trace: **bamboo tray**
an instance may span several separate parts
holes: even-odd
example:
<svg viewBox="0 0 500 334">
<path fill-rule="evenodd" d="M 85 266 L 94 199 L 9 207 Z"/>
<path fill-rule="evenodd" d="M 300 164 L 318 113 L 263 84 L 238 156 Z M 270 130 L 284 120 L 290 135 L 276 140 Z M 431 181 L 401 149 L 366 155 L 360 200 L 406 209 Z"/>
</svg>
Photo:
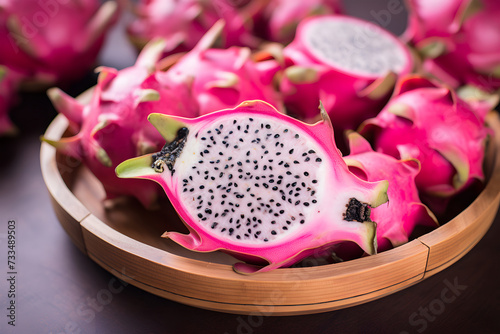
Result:
<svg viewBox="0 0 500 334">
<path fill-rule="evenodd" d="M 178 302 L 202 308 L 231 313 L 248 314 L 289 315 L 318 313 L 352 306 L 380 298 L 415 284 L 453 264 L 468 252 L 485 234 L 496 216 L 500 200 L 500 120 L 495 112 L 489 119 L 490 126 L 494 129 L 495 135 L 488 148 L 486 167 L 488 182 L 479 195 L 470 205 L 454 218 L 434 231 L 423 235 L 400 247 L 372 256 L 335 264 L 296 268 L 282 268 L 271 272 L 247 276 L 239 275 L 232 270 L 233 257 L 218 252 L 203 254 L 189 251 L 159 236 L 166 230 L 166 218 L 173 224 L 181 224 L 172 208 L 166 202 L 160 211 L 147 212 L 134 200 L 105 209 L 102 203 L 104 193 L 100 184 L 87 169 L 74 160 L 56 153 L 54 148 L 43 142 L 41 149 L 41 168 L 58 220 L 77 247 L 94 261 L 117 277 L 153 294 Z M 64 135 L 68 124 L 64 117 L 58 116 L 47 129 L 46 137 L 56 139 Z"/>
</svg>

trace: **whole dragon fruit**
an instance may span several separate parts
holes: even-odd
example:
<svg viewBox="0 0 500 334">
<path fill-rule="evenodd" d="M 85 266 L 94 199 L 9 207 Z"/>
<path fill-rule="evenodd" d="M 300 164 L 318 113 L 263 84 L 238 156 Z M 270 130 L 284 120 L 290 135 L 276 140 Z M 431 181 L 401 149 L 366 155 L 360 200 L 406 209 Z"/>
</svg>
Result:
<svg viewBox="0 0 500 334">
<path fill-rule="evenodd" d="M 315 121 L 319 116 L 314 106 L 322 101 L 335 127 L 338 146 L 342 144 L 344 130 L 357 128 L 362 121 L 377 114 L 389 98 L 394 86 L 397 76 L 409 73 L 413 65 L 411 56 L 405 45 L 388 32 L 374 24 L 359 19 L 338 15 L 330 15 L 309 18 L 302 21 L 298 27 L 296 36 L 293 42 L 284 48 L 283 52 L 287 65 L 280 86 L 287 109 L 290 113 L 307 122 Z"/>
<path fill-rule="evenodd" d="M 151 124 L 146 121 L 147 115 L 153 112 L 171 113 L 188 117 L 197 116 L 197 107 L 191 101 L 187 87 L 183 92 L 179 86 L 174 90 L 160 80 L 161 72 L 156 71 L 155 67 L 163 51 L 164 43 L 156 40 L 144 48 L 134 66 L 119 71 L 112 68 L 101 68 L 98 82 L 92 93 L 90 104 L 86 104 L 70 97 L 57 88 L 50 89 L 48 94 L 57 110 L 68 118 L 72 130 L 77 132 L 74 136 L 55 141 L 45 138 L 41 139 L 55 147 L 59 151 L 82 161 L 102 183 L 108 199 L 121 195 L 135 196 L 146 207 L 151 207 L 161 190 L 153 184 L 139 180 L 121 180 L 115 176 L 114 168 L 124 160 L 161 149 L 164 141 Z"/>
<path fill-rule="evenodd" d="M 337 14 L 342 12 L 341 0 L 313 0 L 309 1 L 285 0 L 274 0 L 269 2 L 263 11 L 260 24 L 264 27 L 263 37 L 268 40 L 284 44 L 288 44 L 293 40 L 297 26 L 305 18 L 318 15 Z"/>
<path fill-rule="evenodd" d="M 423 70 L 431 74 L 455 88 L 466 84 L 477 86 L 487 91 L 491 92 L 500 88 L 500 23 L 498 19 L 500 12 L 500 2 L 492 0 L 483 0 L 479 1 L 467 0 L 448 0 L 439 2 L 423 0 L 408 0 L 409 22 L 405 37 L 419 52 L 423 57 Z"/>
<path fill-rule="evenodd" d="M 484 156 L 485 143 L 490 132 L 484 125 L 484 116 L 474 112 L 469 104 L 458 98 L 452 90 L 418 75 L 404 77 L 398 84 L 394 96 L 385 108 L 374 118 L 367 120 L 360 129 L 361 134 L 374 136 L 374 146 L 377 151 L 402 159 L 414 158 L 421 162 L 421 170 L 416 179 L 417 188 L 422 192 L 429 195 L 447 197 L 453 195 L 469 186 L 475 180 L 483 180 L 484 176 L 482 167 Z"/>
<path fill-rule="evenodd" d="M 118 4 L 114 1 L 108 1 L 101 5 L 99 0 L 51 0 L 43 1 L 21 0 L 2 0 L 0 6 L 0 63 L 24 75 L 23 86 L 29 89 L 45 88 L 57 84 L 66 84 L 82 77 L 92 66 L 103 43 L 106 32 L 117 18 L 118 12 Z"/>
<path fill-rule="evenodd" d="M 257 99 L 266 101 L 282 111 L 284 110 L 281 97 L 273 86 L 273 77 L 281 68 L 278 62 L 273 59 L 259 61 L 255 61 L 252 57 L 250 49 L 246 47 L 231 47 L 227 49 L 220 49 L 210 48 L 225 26 L 222 21 L 218 21 L 204 36 L 192 50 L 183 56 L 171 67 L 165 72 L 164 77 L 173 87 L 182 86 L 189 86 L 191 90 L 191 95 L 197 101 L 200 115 L 221 109 L 232 108 L 244 101 Z"/>
<path fill-rule="evenodd" d="M 8 115 L 10 109 L 14 102 L 17 98 L 17 91 L 19 83 L 21 79 L 21 75 L 8 69 L 4 66 L 0 66 L 0 136 L 13 135 L 16 131 L 15 127 L 10 120 Z"/>
<path fill-rule="evenodd" d="M 416 225 L 423 225 L 437 228 L 437 220 L 433 213 L 421 202 L 415 182 L 415 178 L 420 169 L 420 164 L 416 159 L 400 160 L 386 154 L 373 151 L 368 141 L 355 132 L 349 134 L 350 154 L 344 158 L 349 170 L 362 179 L 368 181 L 388 180 L 389 184 L 387 195 L 389 199 L 387 203 L 371 210 L 371 219 L 377 222 L 377 243 L 379 252 L 398 246 L 407 242 Z"/>
<path fill-rule="evenodd" d="M 217 0 L 213 1 L 201 0 L 140 0 L 136 7 L 137 18 L 127 28 L 128 34 L 133 43 L 139 48 L 152 39 L 160 37 L 166 40 L 165 55 L 188 51 L 192 49 L 205 34 L 219 19 L 223 19 L 226 23 L 221 36 L 220 46 L 224 48 L 232 46 L 247 46 L 256 48 L 261 41 L 252 34 L 254 17 L 261 11 L 266 1 L 262 0 L 247 1 L 243 0 Z"/>
<path fill-rule="evenodd" d="M 235 271 L 246 274 L 267 271 L 292 264 L 311 254 L 312 250 L 347 240 L 355 241 L 368 255 L 376 253 L 375 238 L 376 223 L 369 221 L 369 209 L 387 201 L 387 181 L 369 183 L 350 173 L 335 145 L 331 124 L 326 113 L 322 112 L 323 120 L 313 125 L 306 124 L 280 113 L 270 105 L 262 101 L 247 101 L 233 109 L 227 109 L 193 119 L 155 114 L 148 117 L 167 142 L 160 152 L 129 160 L 119 165 L 116 170 L 119 177 L 151 179 L 162 185 L 171 202 L 190 231 L 188 235 L 170 231 L 163 235 L 188 249 L 203 252 L 224 250 L 248 262 L 234 264 Z"/>
</svg>

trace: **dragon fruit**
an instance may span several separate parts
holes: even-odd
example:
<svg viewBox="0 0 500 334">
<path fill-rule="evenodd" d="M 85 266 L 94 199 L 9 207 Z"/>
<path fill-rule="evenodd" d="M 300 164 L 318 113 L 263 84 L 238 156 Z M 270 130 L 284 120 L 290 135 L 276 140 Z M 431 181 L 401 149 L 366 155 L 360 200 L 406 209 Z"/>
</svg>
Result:
<svg viewBox="0 0 500 334">
<path fill-rule="evenodd" d="M 189 249 L 202 252 L 223 250 L 245 261 L 234 264 L 235 271 L 246 274 L 267 271 L 292 264 L 309 255 L 314 249 L 321 248 L 346 240 L 354 241 L 368 254 L 376 253 L 375 236 L 376 224 L 369 220 L 369 209 L 387 201 L 387 181 L 366 182 L 350 173 L 335 145 L 331 124 L 326 113 L 322 112 L 323 120 L 311 126 L 280 113 L 270 105 L 262 101 L 246 101 L 237 107 L 216 112 L 192 119 L 151 113 L 149 120 L 162 134 L 167 142 L 160 152 L 129 160 L 119 165 L 116 170 L 119 177 L 150 179 L 161 185 L 190 232 L 186 234 L 170 231 L 162 235 Z"/>
<path fill-rule="evenodd" d="M 434 196 L 449 197 L 465 189 L 475 180 L 483 180 L 484 176 L 482 167 L 484 156 L 485 143 L 490 132 L 484 125 L 484 116 L 474 112 L 470 105 L 458 98 L 453 91 L 419 75 L 404 77 L 397 85 L 394 96 L 385 108 L 374 118 L 368 120 L 359 128 L 362 135 L 374 136 L 374 146 L 377 151 L 393 156 L 399 159 L 415 158 L 421 162 L 421 170 L 416 179 L 417 188 L 423 193 Z"/>
<path fill-rule="evenodd" d="M 41 1 L 15 0 L 5 0 L 0 2 L 0 63 L 22 73 L 26 78 L 23 82 L 23 86 L 28 89 L 46 88 L 55 84 L 65 84 L 73 81 L 83 76 L 93 64 L 103 43 L 106 32 L 117 18 L 118 12 L 118 4 L 113 1 L 108 1 L 101 5 L 99 0 L 53 0 Z"/>
<path fill-rule="evenodd" d="M 467 0 L 450 0 L 437 2 L 422 0 L 410 0 L 408 4 L 409 16 L 409 23 L 404 37 L 419 51 L 423 58 L 423 70 L 431 74 L 455 88 L 466 84 L 477 86 L 487 91 L 491 92 L 500 88 L 500 23 L 497 18 L 500 14 L 500 5 L 498 1 L 486 0 L 479 1 Z"/>
<path fill-rule="evenodd" d="M 55 141 L 48 138 L 41 139 L 54 146 L 61 152 L 82 161 L 102 183 L 108 199 L 123 195 L 135 196 L 146 207 L 152 207 L 161 189 L 153 184 L 139 180 L 121 180 L 115 176 L 114 168 L 124 160 L 161 149 L 164 141 L 151 124 L 146 121 L 147 115 L 155 111 L 193 117 L 197 115 L 196 105 L 190 102 L 188 87 L 183 92 L 179 86 L 174 90 L 162 82 L 161 73 L 154 69 L 163 51 L 164 42 L 160 40 L 151 43 L 143 49 L 134 66 L 119 71 L 112 68 L 101 68 L 98 82 L 93 90 L 89 103 L 84 103 L 67 95 L 57 88 L 49 89 L 48 94 L 57 110 L 68 118 L 72 130 L 77 132 L 74 136 Z"/>
<path fill-rule="evenodd" d="M 16 94 L 19 83 L 21 79 L 21 75 L 15 72 L 10 70 L 3 66 L 0 66 L 0 136 L 12 135 L 16 132 L 16 128 L 9 119 L 8 114 L 10 109 L 17 97 L 17 94 Z"/>
<path fill-rule="evenodd" d="M 128 34 L 133 43 L 139 48 L 152 39 L 160 37 L 166 40 L 165 55 L 188 51 L 192 49 L 202 37 L 220 18 L 226 22 L 221 38 L 221 47 L 240 46 L 248 46 L 254 48 L 261 42 L 252 34 L 254 16 L 260 12 L 266 1 L 261 0 L 249 1 L 241 1 L 219 0 L 214 1 L 198 0 L 141 0 L 136 7 L 137 18 L 127 27 Z"/>
<path fill-rule="evenodd" d="M 337 14 L 343 12 L 340 0 L 320 0 L 302 1 L 280 0 L 273 0 L 268 3 L 262 14 L 262 25 L 266 28 L 264 33 L 265 39 L 284 44 L 288 44 L 293 40 L 297 26 L 305 18 L 318 15 Z"/>
<path fill-rule="evenodd" d="M 303 20 L 298 27 L 296 36 L 293 42 L 284 48 L 283 52 L 287 65 L 279 88 L 283 94 L 286 108 L 290 113 L 307 122 L 314 122 L 320 115 L 315 109 L 321 99 L 335 127 L 337 145 L 341 146 L 344 139 L 343 132 L 348 129 L 356 129 L 362 121 L 377 114 L 389 98 L 394 86 L 397 76 L 410 72 L 413 65 L 411 56 L 405 45 L 388 32 L 373 24 L 359 19 L 338 15 L 330 15 L 310 18 Z"/>
<path fill-rule="evenodd" d="M 210 48 L 225 26 L 222 21 L 218 21 L 204 36 L 193 49 L 182 57 L 171 67 L 165 73 L 165 78 L 173 87 L 189 85 L 191 94 L 197 102 L 200 115 L 221 109 L 232 108 L 244 101 L 257 99 L 266 101 L 282 111 L 284 109 L 281 97 L 273 86 L 273 77 L 281 68 L 278 62 L 273 59 L 261 61 L 253 61 L 249 47 L 231 47 L 227 49 L 220 49 Z"/>
<path fill-rule="evenodd" d="M 398 246 L 407 242 L 416 225 L 423 225 L 433 227 L 437 227 L 437 220 L 433 213 L 420 201 L 419 194 L 415 182 L 415 178 L 419 171 L 420 165 L 416 159 L 400 160 L 386 154 L 373 151 L 368 141 L 358 134 L 354 132 L 349 134 L 350 154 L 344 158 L 349 170 L 362 179 L 368 181 L 389 180 L 388 194 L 389 202 L 371 210 L 371 219 L 377 222 L 377 243 L 379 252 Z"/>
</svg>

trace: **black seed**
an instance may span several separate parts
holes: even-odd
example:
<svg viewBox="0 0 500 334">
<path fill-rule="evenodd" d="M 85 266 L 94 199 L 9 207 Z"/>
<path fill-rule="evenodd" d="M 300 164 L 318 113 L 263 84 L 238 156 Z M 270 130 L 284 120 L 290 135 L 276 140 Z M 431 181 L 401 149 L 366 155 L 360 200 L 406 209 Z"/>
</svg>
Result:
<svg viewBox="0 0 500 334">
<path fill-rule="evenodd" d="M 306 172 L 304 172 L 304 176 L 309 176 L 309 174 L 306 170 Z"/>
<path fill-rule="evenodd" d="M 322 159 L 318 157 L 317 159 L 316 157 L 316 162 L 321 162 L 322 160 Z"/>
<path fill-rule="evenodd" d="M 293 154 L 294 150 L 295 149 L 291 149 L 290 151 L 289 149 L 289 154 Z"/>
<path fill-rule="evenodd" d="M 197 216 L 200 218 L 201 218 L 204 216 L 200 213 L 199 212 Z"/>
<path fill-rule="evenodd" d="M 272 230 L 271 233 L 272 235 L 276 235 L 278 233 L 274 230 Z"/>
<path fill-rule="evenodd" d="M 212 229 L 216 229 L 214 228 L 219 224 L 216 222 L 214 222 L 211 226 Z"/>
</svg>

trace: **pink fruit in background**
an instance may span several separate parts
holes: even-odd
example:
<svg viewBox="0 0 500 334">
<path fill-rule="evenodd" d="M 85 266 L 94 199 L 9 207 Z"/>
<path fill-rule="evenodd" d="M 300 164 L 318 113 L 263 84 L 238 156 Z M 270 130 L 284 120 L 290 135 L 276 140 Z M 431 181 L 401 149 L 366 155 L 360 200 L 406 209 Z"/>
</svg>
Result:
<svg viewBox="0 0 500 334">
<path fill-rule="evenodd" d="M 346 240 L 354 241 L 368 254 L 375 254 L 375 224 L 368 219 L 370 206 L 375 207 L 386 201 L 387 181 L 368 183 L 350 173 L 335 145 L 331 124 L 326 113 L 322 112 L 324 119 L 313 125 L 306 124 L 282 114 L 270 105 L 261 101 L 246 101 L 237 107 L 216 112 L 193 119 L 153 114 L 148 117 L 167 142 L 161 152 L 129 160 L 119 165 L 116 170 L 119 177 L 151 179 L 162 185 L 172 204 L 190 231 L 188 235 L 170 231 L 163 235 L 189 249 L 202 252 L 222 250 L 248 262 L 235 264 L 234 269 L 238 272 L 247 274 L 291 265 L 321 248 Z"/>
<path fill-rule="evenodd" d="M 364 120 L 377 114 L 389 98 L 394 86 L 397 76 L 411 72 L 412 66 L 412 59 L 406 46 L 390 33 L 374 24 L 359 19 L 338 15 L 311 17 L 303 20 L 297 30 L 297 34 L 293 42 L 284 48 L 283 52 L 288 66 L 285 70 L 280 86 L 288 112 L 307 122 L 315 121 L 320 116 L 316 109 L 321 99 L 334 125 L 339 146 L 343 141 L 343 130 L 354 129 Z"/>
<path fill-rule="evenodd" d="M 151 43 L 143 49 L 134 66 L 119 71 L 111 68 L 102 68 L 96 87 L 86 95 L 91 95 L 87 102 L 72 98 L 56 88 L 49 90 L 48 94 L 57 110 L 68 118 L 72 130 L 77 133 L 73 136 L 54 141 L 44 137 L 43 140 L 54 146 L 61 152 L 82 161 L 101 182 L 105 190 L 108 199 L 121 195 L 135 196 L 144 206 L 150 207 L 161 190 L 152 183 L 139 180 L 122 180 L 116 177 L 114 170 L 117 165 L 127 159 L 161 149 L 164 141 L 151 124 L 146 121 L 147 116 L 153 112 L 169 113 L 189 117 L 197 116 L 197 108 L 191 102 L 187 88 L 183 91 L 181 86 L 174 89 L 164 84 L 159 77 L 161 73 L 154 69 L 163 51 L 164 44 L 161 40 Z"/>
<path fill-rule="evenodd" d="M 485 143 L 490 132 L 484 125 L 484 116 L 474 112 L 469 104 L 458 98 L 452 90 L 420 76 L 409 76 L 402 79 L 398 84 L 393 97 L 386 107 L 379 113 L 377 117 L 366 121 L 360 130 L 362 134 L 369 134 L 373 135 L 375 150 L 402 159 L 414 158 L 419 160 L 421 164 L 421 170 L 416 179 L 416 183 L 420 192 L 427 194 L 446 197 L 453 195 L 469 186 L 475 180 L 483 180 L 484 176 L 482 167 L 484 156 Z"/>
<path fill-rule="evenodd" d="M 149 40 L 160 37 L 167 41 L 164 53 L 169 54 L 191 50 L 201 38 L 220 18 L 227 22 L 221 36 L 221 47 L 240 46 L 256 47 L 259 42 L 252 34 L 253 24 L 253 18 L 261 9 L 266 1 L 260 0 L 251 1 L 239 0 L 217 0 L 213 1 L 199 0 L 141 0 L 136 7 L 137 18 L 128 26 L 128 33 L 132 41 L 140 48 Z"/>
<path fill-rule="evenodd" d="M 21 79 L 21 75 L 3 66 L 0 66 L 0 136 L 10 135 L 15 133 L 16 129 L 10 120 L 8 114 L 10 109 L 14 102 L 17 98 L 17 91 L 19 83 Z"/>
<path fill-rule="evenodd" d="M 342 12 L 341 7 L 341 2 L 338 0 L 312 0 L 308 1 L 294 0 L 274 0 L 269 2 L 263 12 L 262 24 L 266 26 L 266 39 L 284 44 L 288 44 L 293 40 L 297 26 L 303 19 L 312 16 L 330 14 L 337 14 Z"/>
<path fill-rule="evenodd" d="M 435 76 L 455 88 L 467 84 L 474 85 L 491 92 L 500 88 L 500 22 L 498 18 L 500 14 L 500 2 L 488 0 L 476 1 L 447 0 L 438 2 L 425 0 L 408 0 L 409 24 L 405 36 L 408 41 L 413 44 L 423 57 L 423 70 Z"/>
<path fill-rule="evenodd" d="M 362 179 L 369 182 L 384 180 L 389 182 L 388 193 L 389 202 L 371 210 L 371 219 L 377 222 L 377 243 L 379 252 L 398 246 L 407 242 L 416 225 L 425 225 L 437 228 L 437 220 L 434 215 L 420 200 L 415 180 L 420 168 L 419 162 L 413 159 L 399 160 L 386 154 L 373 151 L 368 141 L 356 133 L 349 134 L 350 154 L 344 158 L 349 170 Z"/>
<path fill-rule="evenodd" d="M 220 20 L 214 26 L 189 53 L 185 54 L 179 61 L 166 71 L 164 77 L 172 86 L 190 86 L 191 94 L 198 104 L 200 115 L 221 109 L 232 108 L 244 101 L 257 99 L 266 101 L 280 110 L 284 110 L 281 97 L 275 89 L 272 80 L 275 73 L 281 68 L 277 61 L 273 60 L 256 61 L 252 59 L 250 49 L 245 47 L 231 47 L 227 49 L 220 49 L 210 48 L 222 31 L 224 25 Z"/>
<path fill-rule="evenodd" d="M 106 32 L 118 15 L 118 7 L 115 1 L 107 1 L 102 4 L 97 0 L 53 0 L 41 1 L 15 0 L 5 0 L 0 2 L 0 63 L 22 73 L 26 78 L 23 85 L 33 89 L 71 82 L 81 78 L 92 66 L 103 43 Z"/>
</svg>

